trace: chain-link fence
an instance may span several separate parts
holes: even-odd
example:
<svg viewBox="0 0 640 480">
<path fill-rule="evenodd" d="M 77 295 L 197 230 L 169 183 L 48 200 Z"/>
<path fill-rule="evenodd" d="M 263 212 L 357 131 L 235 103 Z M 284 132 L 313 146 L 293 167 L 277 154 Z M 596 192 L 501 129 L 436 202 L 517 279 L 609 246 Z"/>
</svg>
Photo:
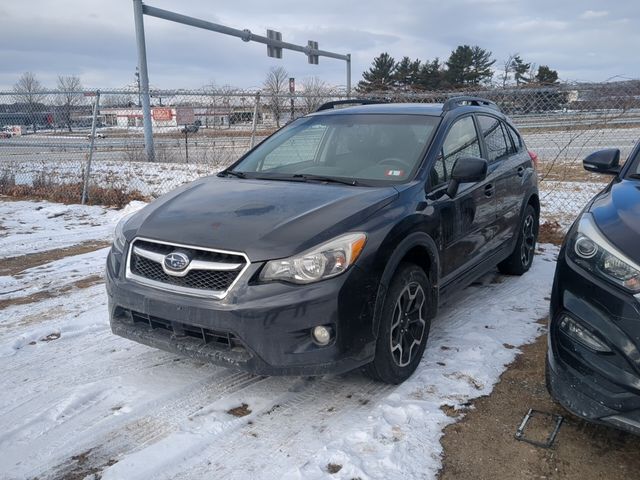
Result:
<svg viewBox="0 0 640 480">
<path fill-rule="evenodd" d="M 89 183 L 89 200 L 118 204 L 132 197 L 155 197 L 181 184 L 215 172 L 234 161 L 252 146 L 290 120 L 314 111 L 326 101 L 346 98 L 341 93 L 323 89 L 306 94 L 280 95 L 224 88 L 192 91 L 153 91 L 151 96 L 155 159 L 150 163 L 145 156 L 140 99 L 137 91 L 125 90 L 94 92 L 0 92 L 0 193 L 13 194 L 57 192 L 59 196 L 48 194 L 48 198 L 72 201 L 80 198 L 89 156 L 93 107 L 99 97 Z M 543 87 L 497 88 L 420 93 L 403 91 L 383 92 L 359 97 L 396 102 L 441 102 L 454 95 L 476 95 L 495 101 L 519 128 L 529 149 L 538 154 L 541 196 L 544 216 L 566 224 L 609 179 L 583 171 L 581 161 L 589 152 L 608 147 L 620 148 L 624 159 L 640 136 L 640 80 L 599 84 L 579 84 Z"/>
</svg>

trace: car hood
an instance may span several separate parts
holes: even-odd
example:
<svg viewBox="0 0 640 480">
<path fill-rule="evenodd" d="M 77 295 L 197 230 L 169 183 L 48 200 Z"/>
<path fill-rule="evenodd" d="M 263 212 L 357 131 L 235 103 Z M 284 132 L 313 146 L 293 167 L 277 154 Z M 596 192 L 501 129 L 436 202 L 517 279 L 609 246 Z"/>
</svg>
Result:
<svg viewBox="0 0 640 480">
<path fill-rule="evenodd" d="M 614 245 L 631 259 L 640 264 L 640 249 L 638 245 L 640 241 L 640 182 L 631 180 L 615 181 L 595 199 L 590 209 L 597 225 L 602 232 Z"/>
<path fill-rule="evenodd" d="M 153 202 L 142 210 L 127 223 L 124 233 L 129 241 L 135 236 L 177 243 L 226 250 L 246 252 L 252 262 L 286 257 L 300 252 L 348 231 L 355 231 L 364 220 L 398 196 L 397 190 L 392 187 L 357 187 L 344 185 L 230 178 L 207 177 L 177 189 Z"/>
</svg>

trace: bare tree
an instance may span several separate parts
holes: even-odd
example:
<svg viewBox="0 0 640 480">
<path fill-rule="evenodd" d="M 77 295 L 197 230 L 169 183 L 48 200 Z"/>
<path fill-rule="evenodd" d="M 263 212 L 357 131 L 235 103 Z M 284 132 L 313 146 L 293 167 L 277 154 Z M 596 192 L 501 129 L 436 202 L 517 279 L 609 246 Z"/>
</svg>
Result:
<svg viewBox="0 0 640 480">
<path fill-rule="evenodd" d="M 69 132 L 72 132 L 72 111 L 83 102 L 84 96 L 82 91 L 83 89 L 80 78 L 76 76 L 58 76 L 57 85 L 57 90 L 61 93 L 58 97 L 60 110 L 60 119 L 63 124 L 67 126 Z"/>
<path fill-rule="evenodd" d="M 277 128 L 280 128 L 280 120 L 286 107 L 286 99 L 285 94 L 288 93 L 288 82 L 289 74 L 283 67 L 279 66 L 280 67 L 272 67 L 267 74 L 263 84 L 264 88 L 264 92 L 269 98 L 267 101 L 268 106 L 272 112 Z"/>
<path fill-rule="evenodd" d="M 128 93 L 124 92 L 122 93 L 118 93 L 102 95 L 101 94 L 100 103 L 102 107 L 131 107 L 135 105 L 132 95 Z"/>
<path fill-rule="evenodd" d="M 318 76 L 311 77 L 307 78 L 301 81 L 304 97 L 304 105 L 305 113 L 310 113 L 315 111 L 332 96 L 331 88 L 322 80 Z"/>
<path fill-rule="evenodd" d="M 27 110 L 29 122 L 32 124 L 34 133 L 36 131 L 37 115 L 35 113 L 43 107 L 42 102 L 44 99 L 42 92 L 45 90 L 32 72 L 25 72 L 14 85 L 13 90 L 16 103 L 24 104 L 24 108 Z"/>
<path fill-rule="evenodd" d="M 503 68 L 502 73 L 498 76 L 502 81 L 502 88 L 506 88 L 508 82 L 511 78 L 511 72 L 513 72 L 514 65 L 513 64 L 514 60 L 518 55 L 518 53 L 511 53 L 503 63 Z"/>
</svg>

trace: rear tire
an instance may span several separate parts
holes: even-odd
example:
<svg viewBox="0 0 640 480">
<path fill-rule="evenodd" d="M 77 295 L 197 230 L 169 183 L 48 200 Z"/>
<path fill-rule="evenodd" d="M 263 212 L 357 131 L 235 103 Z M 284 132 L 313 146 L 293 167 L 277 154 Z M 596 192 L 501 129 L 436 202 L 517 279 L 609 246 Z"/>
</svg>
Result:
<svg viewBox="0 0 640 480">
<path fill-rule="evenodd" d="M 518 238 L 513 253 L 506 259 L 498 264 L 498 268 L 501 273 L 511 275 L 521 275 L 528 271 L 532 265 L 539 228 L 539 224 L 538 215 L 531 204 L 526 206 L 518 231 Z"/>
<path fill-rule="evenodd" d="M 377 381 L 393 384 L 402 383 L 415 371 L 421 360 L 425 349 L 430 329 L 429 306 L 431 284 L 428 277 L 421 268 L 411 263 L 401 263 L 393 277 L 384 299 L 379 326 L 374 360 L 364 368 L 365 374 Z"/>
</svg>

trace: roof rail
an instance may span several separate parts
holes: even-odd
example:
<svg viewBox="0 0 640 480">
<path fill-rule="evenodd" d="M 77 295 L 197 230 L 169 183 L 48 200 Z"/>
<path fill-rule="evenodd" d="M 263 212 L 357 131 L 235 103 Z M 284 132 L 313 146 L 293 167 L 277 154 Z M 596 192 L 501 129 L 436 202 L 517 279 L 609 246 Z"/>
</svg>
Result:
<svg viewBox="0 0 640 480">
<path fill-rule="evenodd" d="M 327 102 L 321 105 L 316 111 L 317 112 L 325 110 L 333 109 L 337 106 L 346 105 L 362 105 L 375 104 L 388 103 L 385 101 L 378 100 L 360 99 L 348 99 L 344 100 L 340 100 Z"/>
<path fill-rule="evenodd" d="M 457 97 L 452 97 L 446 100 L 443 105 L 443 112 L 446 112 L 452 110 L 461 106 L 467 105 L 482 106 L 494 109 L 494 110 L 501 111 L 497 104 L 492 101 L 478 97 L 470 96 L 455 96 Z"/>
</svg>

